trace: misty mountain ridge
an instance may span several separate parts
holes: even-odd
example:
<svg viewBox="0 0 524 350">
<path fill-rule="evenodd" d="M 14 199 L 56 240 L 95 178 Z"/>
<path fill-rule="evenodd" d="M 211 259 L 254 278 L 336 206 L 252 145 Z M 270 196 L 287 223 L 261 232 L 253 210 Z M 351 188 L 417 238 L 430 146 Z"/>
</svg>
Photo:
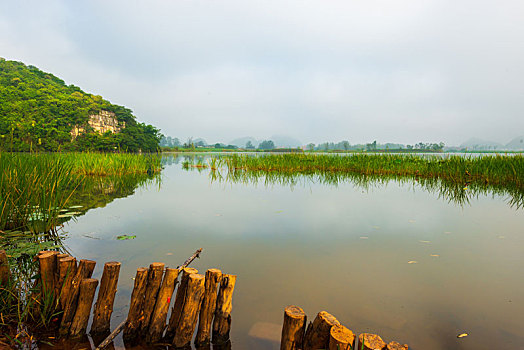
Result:
<svg viewBox="0 0 524 350">
<path fill-rule="evenodd" d="M 487 150 L 524 150 L 524 135 L 515 138 L 505 145 L 501 143 L 474 137 L 469 139 L 461 144 L 459 147 L 461 149 L 466 148 L 469 150 L 480 150 L 478 151 Z"/>
</svg>

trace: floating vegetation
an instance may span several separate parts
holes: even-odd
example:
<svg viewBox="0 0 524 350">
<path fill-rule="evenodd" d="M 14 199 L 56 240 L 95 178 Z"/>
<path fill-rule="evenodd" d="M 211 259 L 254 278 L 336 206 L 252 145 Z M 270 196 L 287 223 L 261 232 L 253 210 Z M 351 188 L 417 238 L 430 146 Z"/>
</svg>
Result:
<svg viewBox="0 0 524 350">
<path fill-rule="evenodd" d="M 117 240 L 131 240 L 136 238 L 136 235 L 121 235 L 116 237 Z"/>
</svg>

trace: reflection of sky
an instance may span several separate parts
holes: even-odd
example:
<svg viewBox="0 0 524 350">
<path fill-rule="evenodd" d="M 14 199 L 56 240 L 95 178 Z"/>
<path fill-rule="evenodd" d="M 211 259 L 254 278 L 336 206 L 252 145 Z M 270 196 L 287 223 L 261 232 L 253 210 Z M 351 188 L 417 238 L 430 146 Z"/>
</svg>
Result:
<svg viewBox="0 0 524 350">
<path fill-rule="evenodd" d="M 198 247 L 204 247 L 202 258 L 193 264 L 202 272 L 213 266 L 238 276 L 234 302 L 232 338 L 234 349 L 265 348 L 261 342 L 246 336 L 256 322 L 281 323 L 283 308 L 290 303 L 304 307 L 311 320 L 317 311 L 326 310 L 337 316 L 342 323 L 357 332 L 375 331 L 387 340 L 399 340 L 419 349 L 459 348 L 458 341 L 467 348 L 502 347 L 520 339 L 520 331 L 524 326 L 524 316 L 514 310 L 522 307 L 523 280 L 515 277 L 523 270 L 524 239 L 521 234 L 523 227 L 523 212 L 512 209 L 499 198 L 482 197 L 463 207 L 447 203 L 433 194 L 394 183 L 365 192 L 348 184 L 342 184 L 338 188 L 319 185 L 284 187 L 210 183 L 206 173 L 182 171 L 180 164 L 165 168 L 161 188 L 140 189 L 131 197 L 116 200 L 105 208 L 92 210 L 67 227 L 71 238 L 66 241 L 75 256 L 95 259 L 99 262 L 114 260 L 123 262 L 115 317 L 126 310 L 135 269 L 155 261 L 161 261 L 172 267 L 177 266 Z M 116 241 L 115 237 L 122 234 L 138 235 L 133 241 Z M 471 333 L 465 340 L 458 340 L 455 335 L 464 332 Z M 84 233 L 101 239 L 95 240 L 82 236 Z"/>
</svg>

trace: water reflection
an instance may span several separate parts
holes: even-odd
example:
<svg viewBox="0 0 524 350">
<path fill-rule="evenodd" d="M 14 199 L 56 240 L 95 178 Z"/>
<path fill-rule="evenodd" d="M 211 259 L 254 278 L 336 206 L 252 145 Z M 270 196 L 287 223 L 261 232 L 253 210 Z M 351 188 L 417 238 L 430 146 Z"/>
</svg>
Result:
<svg viewBox="0 0 524 350">
<path fill-rule="evenodd" d="M 296 172 L 292 173 L 262 170 L 252 171 L 238 168 L 231 171 L 227 167 L 218 168 L 214 166 L 213 157 L 201 155 L 185 155 L 181 156 L 164 156 L 164 162 L 177 164 L 182 162 L 184 169 L 190 171 L 209 171 L 209 178 L 212 183 L 227 183 L 253 185 L 255 186 L 261 184 L 268 187 L 276 185 L 283 186 L 288 186 L 292 189 L 298 186 L 305 186 L 316 184 L 336 187 L 343 184 L 350 184 L 364 191 L 385 186 L 392 182 L 401 185 L 410 185 L 415 189 L 421 189 L 433 194 L 437 194 L 439 198 L 462 206 L 470 204 L 471 200 L 478 199 L 479 196 L 498 196 L 505 197 L 509 206 L 518 209 L 524 208 L 524 188 L 514 185 L 495 185 L 479 182 L 464 183 L 432 178 L 390 175 L 368 175 L 356 173 L 338 172 Z"/>
<path fill-rule="evenodd" d="M 97 177 L 99 176 L 87 177 L 72 196 L 69 202 L 71 209 L 75 209 L 76 214 L 73 216 L 79 216 L 84 214 L 91 209 L 103 207 L 115 200 L 119 198 L 124 198 L 133 195 L 138 188 L 146 188 L 150 186 L 157 186 L 159 189 L 161 185 L 161 174 L 152 175 L 140 174 L 135 175 L 111 176 Z M 66 219 L 64 222 L 70 220 Z"/>
</svg>

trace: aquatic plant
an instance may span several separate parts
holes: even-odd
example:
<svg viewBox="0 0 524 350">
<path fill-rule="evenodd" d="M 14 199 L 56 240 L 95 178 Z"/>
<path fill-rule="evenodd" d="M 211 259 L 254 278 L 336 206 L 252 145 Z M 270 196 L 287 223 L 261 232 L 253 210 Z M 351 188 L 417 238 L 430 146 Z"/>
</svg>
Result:
<svg viewBox="0 0 524 350">
<path fill-rule="evenodd" d="M 467 158 L 457 156 L 447 157 L 435 157 L 408 155 L 353 155 L 349 156 L 331 155 L 270 155 L 264 156 L 229 155 L 216 157 L 207 161 L 215 166 L 209 173 L 210 181 L 257 184 L 262 183 L 268 187 L 276 184 L 292 187 L 314 183 L 336 186 L 342 183 L 350 183 L 364 190 L 383 185 L 391 181 L 403 184 L 407 183 L 433 193 L 448 201 L 463 205 L 480 195 L 493 195 L 508 196 L 508 204 L 518 209 L 524 206 L 524 158 L 520 155 L 508 157 L 502 156 L 477 157 Z M 190 165 L 195 161 L 188 157 L 184 164 L 186 170 L 196 169 Z"/>
<path fill-rule="evenodd" d="M 367 175 L 391 175 L 408 176 L 420 178 L 436 178 L 459 183 L 465 185 L 475 182 L 491 184 L 509 184 L 519 187 L 524 186 L 524 159 L 523 155 L 506 156 L 500 155 L 477 157 L 447 156 L 427 156 L 388 154 L 374 155 L 359 154 L 345 155 L 323 155 L 293 154 L 273 155 L 256 157 L 249 155 L 229 155 L 218 158 L 221 166 L 227 168 L 229 172 L 239 171 L 260 172 L 301 173 L 299 174 L 356 173 Z"/>
</svg>

